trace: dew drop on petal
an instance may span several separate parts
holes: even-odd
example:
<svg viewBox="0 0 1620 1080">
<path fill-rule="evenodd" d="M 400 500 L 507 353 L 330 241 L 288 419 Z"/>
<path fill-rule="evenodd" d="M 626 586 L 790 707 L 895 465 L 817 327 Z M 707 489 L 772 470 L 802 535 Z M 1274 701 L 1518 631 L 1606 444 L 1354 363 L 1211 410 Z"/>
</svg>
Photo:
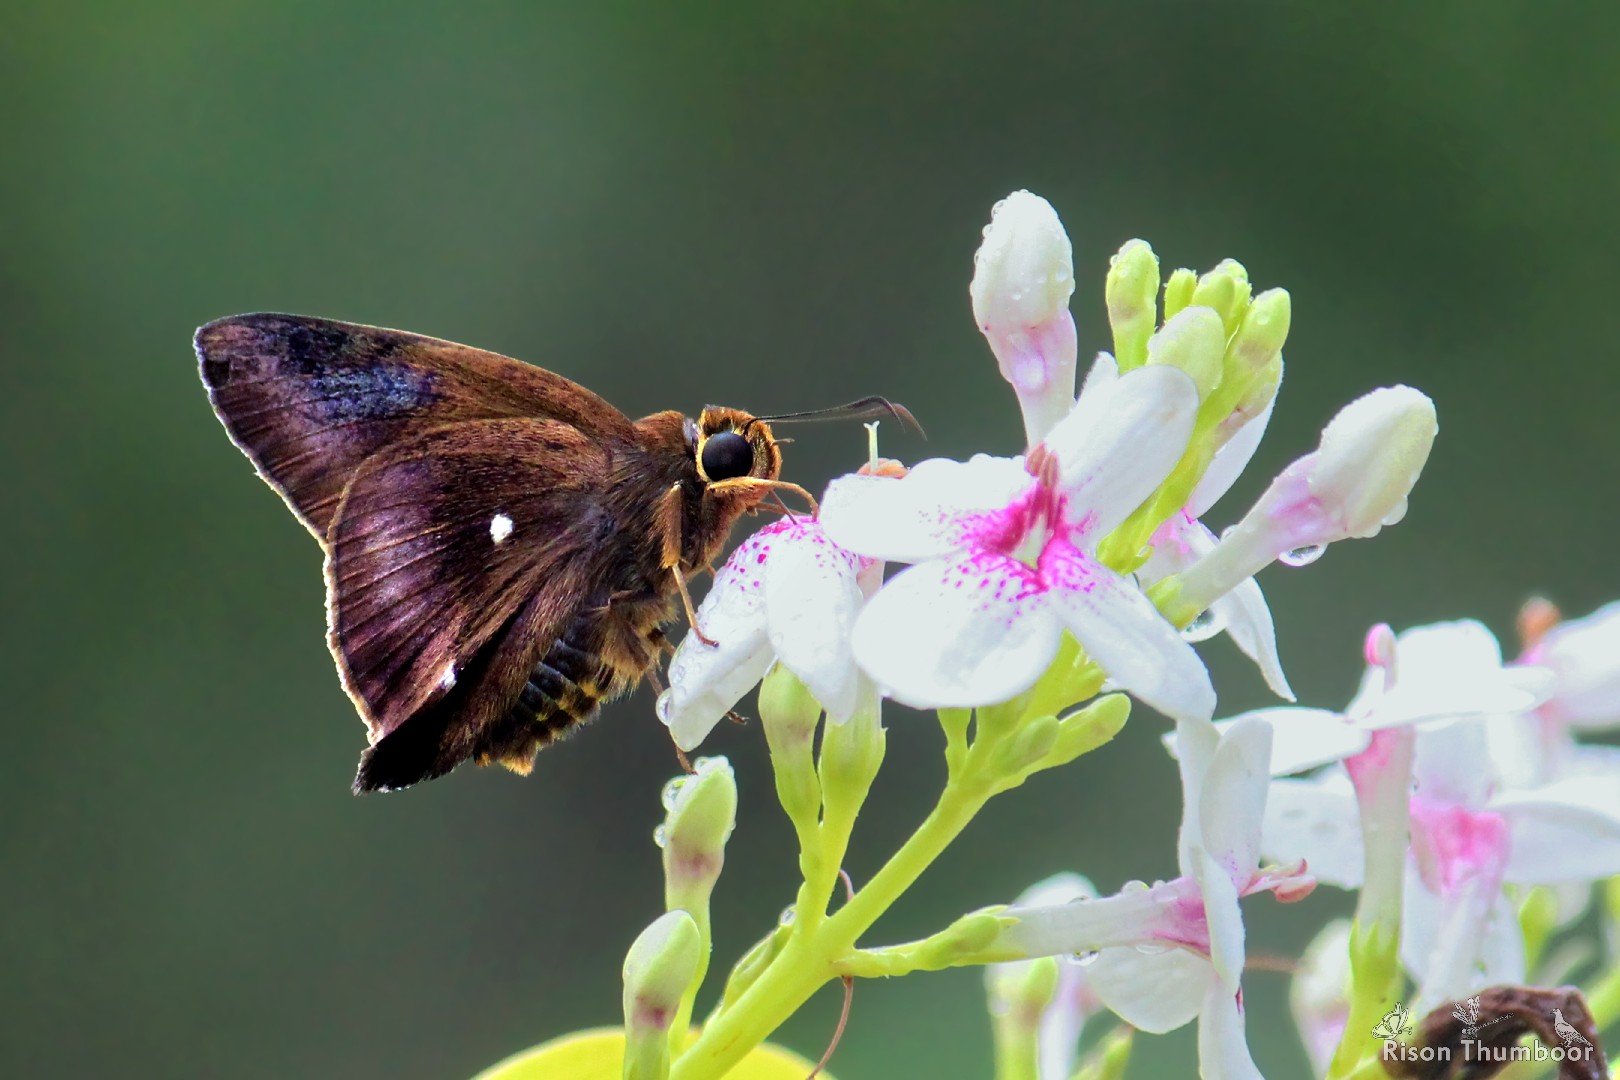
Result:
<svg viewBox="0 0 1620 1080">
<path fill-rule="evenodd" d="M 654 829 L 652 836 L 654 842 L 657 847 L 662 848 L 666 847 L 668 840 L 668 830 L 666 825 L 661 824 Z"/>
<path fill-rule="evenodd" d="M 666 811 L 673 810 L 677 801 L 680 792 L 687 782 L 687 776 L 677 776 L 666 783 L 661 792 L 661 804 Z"/>
<path fill-rule="evenodd" d="M 779 925 L 784 926 L 789 926 L 794 923 L 796 916 L 796 909 L 794 905 L 790 905 L 782 911 L 779 917 Z"/>
<path fill-rule="evenodd" d="M 1281 554 L 1278 559 L 1283 565 L 1291 567 L 1304 567 L 1318 560 L 1326 550 L 1326 544 L 1314 544 L 1292 549 Z"/>
<path fill-rule="evenodd" d="M 1207 640 L 1219 634 L 1224 628 L 1223 621 L 1216 616 L 1212 609 L 1206 609 L 1180 630 L 1181 636 L 1189 642 L 1199 642 Z"/>
<path fill-rule="evenodd" d="M 1081 966 L 1088 966 L 1095 962 L 1100 955 L 1100 951 L 1093 949 L 1075 953 L 1070 957 L 1073 961 Z"/>
<path fill-rule="evenodd" d="M 1163 954 L 1169 950 L 1169 946 L 1161 944 L 1144 942 L 1135 945 L 1135 950 L 1142 955 L 1154 956 Z"/>
</svg>

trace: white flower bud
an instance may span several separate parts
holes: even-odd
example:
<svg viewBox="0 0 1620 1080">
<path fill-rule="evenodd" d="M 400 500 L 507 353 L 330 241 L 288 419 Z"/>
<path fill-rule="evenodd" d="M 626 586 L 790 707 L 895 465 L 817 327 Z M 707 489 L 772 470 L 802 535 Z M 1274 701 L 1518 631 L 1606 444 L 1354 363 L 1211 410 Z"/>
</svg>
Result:
<svg viewBox="0 0 1620 1080">
<path fill-rule="evenodd" d="M 1426 395 L 1408 386 L 1378 389 L 1347 405 L 1324 430 L 1319 450 L 1306 479 L 1310 492 L 1338 522 L 1345 537 L 1362 538 L 1374 536 L 1383 526 L 1398 523 L 1406 514 L 1407 498 L 1426 462 L 1438 429 L 1435 407 Z"/>
<path fill-rule="evenodd" d="M 1027 191 L 1017 191 L 996 205 L 975 260 L 975 273 L 969 289 L 975 318 L 997 359 L 1003 376 L 1018 394 L 1030 445 L 1035 445 L 1073 406 L 1077 343 L 1073 321 L 1067 307 L 1074 288 L 1071 244 L 1056 213 L 1046 200 Z"/>
</svg>

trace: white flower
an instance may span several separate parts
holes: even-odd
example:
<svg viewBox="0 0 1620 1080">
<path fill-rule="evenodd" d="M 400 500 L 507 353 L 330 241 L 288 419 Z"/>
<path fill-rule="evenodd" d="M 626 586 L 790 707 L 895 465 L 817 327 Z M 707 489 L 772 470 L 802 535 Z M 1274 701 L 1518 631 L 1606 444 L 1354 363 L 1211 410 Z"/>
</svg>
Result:
<svg viewBox="0 0 1620 1080">
<path fill-rule="evenodd" d="M 1257 449 L 1273 411 L 1269 403 L 1261 414 L 1245 423 L 1216 454 L 1183 510 L 1164 521 L 1152 538 L 1153 554 L 1137 573 L 1146 585 L 1183 572 L 1216 547 L 1216 535 L 1199 520 L 1232 486 Z M 1257 663 L 1269 687 L 1279 696 L 1291 701 L 1295 698 L 1281 666 L 1271 614 L 1257 582 L 1249 577 L 1210 605 L 1209 613 L 1215 627 L 1228 633 L 1241 650 Z"/>
<path fill-rule="evenodd" d="M 1285 901 L 1303 897 L 1314 884 L 1301 866 L 1263 870 L 1258 863 L 1271 731 L 1262 723 L 1240 724 L 1218 735 L 1206 721 L 1190 721 L 1179 724 L 1185 807 L 1179 847 L 1180 878 L 1150 887 L 1136 882 L 1113 897 L 1042 908 L 1014 906 L 1003 914 L 1018 921 L 1002 935 L 1006 944 L 1029 955 L 1081 953 L 1088 984 L 1099 1000 L 1133 1026 L 1159 1034 L 1199 1018 L 1200 1075 L 1207 1080 L 1252 1080 L 1260 1075 L 1246 1049 L 1240 983 L 1245 956 L 1240 897 L 1270 890 Z"/>
<path fill-rule="evenodd" d="M 859 476 L 837 479 L 828 489 L 820 515 L 830 537 L 852 552 L 917 564 L 897 575 L 869 602 L 854 627 L 854 655 L 888 695 L 916 707 L 977 706 L 1002 702 L 1029 688 L 1050 664 L 1067 629 L 1116 683 L 1173 717 L 1209 717 L 1215 700 L 1207 673 L 1192 648 L 1135 585 L 1098 561 L 1094 546 L 1155 491 L 1183 453 L 1197 407 L 1196 390 L 1184 372 L 1153 365 L 1118 378 L 1090 378 L 1075 409 L 1026 460 L 979 456 L 966 463 L 937 459 L 923 462 L 901 481 Z"/>
<path fill-rule="evenodd" d="M 855 665 L 849 649 L 850 630 L 862 605 L 881 580 L 882 564 L 856 556 L 832 543 L 818 522 L 807 518 L 785 518 L 756 532 L 740 545 L 716 575 L 714 584 L 696 613 L 698 625 L 713 646 L 689 632 L 669 662 L 669 688 L 658 697 L 657 712 L 681 749 L 693 749 L 777 660 L 796 675 L 836 723 L 876 704 L 875 690 Z"/>
<path fill-rule="evenodd" d="M 1035 445 L 1073 408 L 1077 353 L 1076 328 L 1067 306 L 1074 287 L 1071 244 L 1056 213 L 1046 200 L 1027 191 L 1016 191 L 996 204 L 976 258 L 970 293 L 975 319 L 998 361 L 1002 375 L 1015 388 L 1023 415 L 1029 447 Z"/>
<path fill-rule="evenodd" d="M 1503 782 L 1511 763 L 1493 758 L 1494 739 L 1479 715 L 1425 724 L 1418 727 L 1409 804 L 1411 841 L 1401 921 L 1403 961 L 1420 983 L 1418 1004 L 1425 1007 L 1468 996 L 1486 985 L 1525 981 L 1523 947 L 1515 912 L 1503 884 L 1524 886 L 1594 881 L 1620 871 L 1620 762 L 1610 755 L 1584 757 L 1581 770 L 1552 783 L 1517 788 Z M 1355 792 L 1343 769 L 1331 768 L 1311 778 L 1274 781 L 1268 802 L 1262 850 L 1272 858 L 1305 858 L 1320 881 L 1347 888 L 1362 888 L 1364 859 Z"/>
</svg>

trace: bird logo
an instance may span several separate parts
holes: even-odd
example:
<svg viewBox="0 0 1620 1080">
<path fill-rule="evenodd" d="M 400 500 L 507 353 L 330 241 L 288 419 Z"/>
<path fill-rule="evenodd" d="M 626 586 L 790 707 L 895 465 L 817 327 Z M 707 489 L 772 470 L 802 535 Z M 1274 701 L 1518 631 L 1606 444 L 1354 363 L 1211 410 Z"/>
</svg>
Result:
<svg viewBox="0 0 1620 1080">
<path fill-rule="evenodd" d="M 1577 1045 L 1583 1045 L 1588 1047 L 1592 1045 L 1580 1032 L 1563 1017 L 1561 1010 L 1553 1009 L 1554 1029 L 1566 1048 L 1572 1048 Z"/>
</svg>

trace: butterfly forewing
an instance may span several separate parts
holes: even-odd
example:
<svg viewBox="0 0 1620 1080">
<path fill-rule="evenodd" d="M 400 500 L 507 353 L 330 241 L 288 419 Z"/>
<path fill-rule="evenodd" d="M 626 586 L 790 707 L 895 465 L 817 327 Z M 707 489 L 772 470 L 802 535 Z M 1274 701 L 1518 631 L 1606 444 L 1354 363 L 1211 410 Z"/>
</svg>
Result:
<svg viewBox="0 0 1620 1080">
<path fill-rule="evenodd" d="M 418 335 L 315 318 L 274 314 L 251 314 L 217 320 L 198 330 L 195 341 L 202 375 L 214 406 L 232 437 L 318 539 L 324 538 L 343 490 L 362 461 L 440 424 L 496 418 L 541 417 L 559 420 L 584 433 L 608 440 L 631 438 L 632 424 L 622 413 L 590 391 L 561 376 L 497 354 Z"/>
</svg>

